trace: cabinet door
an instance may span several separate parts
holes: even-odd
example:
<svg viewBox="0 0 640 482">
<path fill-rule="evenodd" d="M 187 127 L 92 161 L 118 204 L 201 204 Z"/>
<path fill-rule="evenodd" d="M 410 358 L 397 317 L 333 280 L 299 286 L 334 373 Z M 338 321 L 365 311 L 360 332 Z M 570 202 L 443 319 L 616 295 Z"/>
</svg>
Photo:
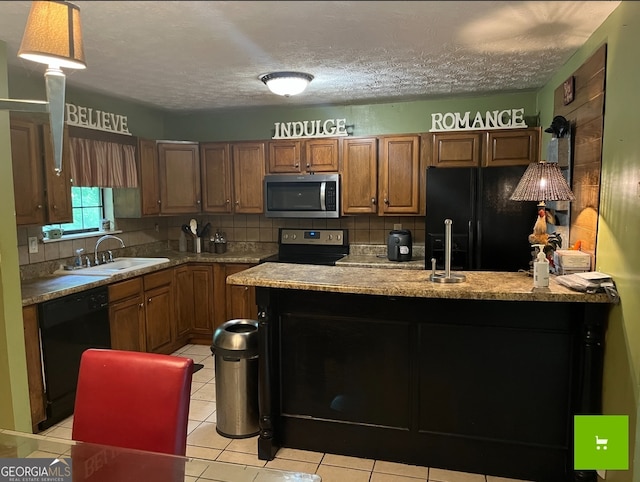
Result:
<svg viewBox="0 0 640 482">
<path fill-rule="evenodd" d="M 476 132 L 448 132 L 444 133 L 435 133 L 431 135 L 430 166 L 441 167 L 476 167 L 480 165 L 481 147 L 482 133 Z"/>
<path fill-rule="evenodd" d="M 174 269 L 175 297 L 176 319 L 176 334 L 178 338 L 188 335 L 192 328 L 194 319 L 194 280 L 192 271 L 189 266 L 182 266 Z"/>
<path fill-rule="evenodd" d="M 255 292 L 255 288 L 251 287 L 232 285 L 226 285 L 226 314 L 227 320 L 241 318 L 257 320 L 257 309 Z M 232 274 L 242 271 L 251 267 L 253 265 L 245 264 L 227 264 L 225 267 L 225 279 Z"/>
<path fill-rule="evenodd" d="M 36 428 L 38 424 L 46 419 L 44 385 L 42 373 L 42 367 L 40 347 L 39 329 L 36 305 L 31 305 L 23 308 L 23 320 L 26 360 L 29 392 L 32 426 Z"/>
<path fill-rule="evenodd" d="M 145 341 L 145 308 L 142 293 L 140 295 L 121 301 L 110 303 L 109 310 L 109 314 L 111 338 L 111 348 L 115 349 L 144 352 L 146 350 Z"/>
<path fill-rule="evenodd" d="M 540 143 L 540 128 L 506 130 L 502 131 L 487 131 L 486 149 L 483 164 L 486 167 L 499 166 L 527 165 L 533 162 L 539 161 Z"/>
<path fill-rule="evenodd" d="M 214 312 L 215 307 L 213 302 L 214 292 L 214 284 L 213 271 L 212 266 L 196 265 L 191 267 L 193 283 L 193 309 L 194 313 L 193 320 L 193 332 L 209 336 L 213 334 Z"/>
<path fill-rule="evenodd" d="M 140 173 L 141 207 L 142 215 L 159 215 L 161 206 L 159 182 L 159 172 L 158 149 L 155 140 L 139 139 L 138 146 L 138 150 Z"/>
<path fill-rule="evenodd" d="M 63 161 L 61 174 L 57 175 L 54 170 L 54 162 L 53 147 L 49 124 L 43 124 L 41 127 L 44 152 L 44 177 L 46 185 L 47 211 L 48 223 L 68 223 L 73 222 L 71 195 L 71 182 L 69 161 L 70 155 L 70 148 L 68 132 L 67 128 L 64 129 L 63 140 Z"/>
<path fill-rule="evenodd" d="M 170 285 L 165 285 L 151 290 L 145 291 L 145 307 L 146 311 L 145 316 L 146 331 L 147 351 L 165 353 L 170 353 L 172 348 L 173 336 L 172 324 L 173 320 L 173 301 Z"/>
<path fill-rule="evenodd" d="M 201 176 L 202 178 L 202 208 L 203 212 L 214 213 L 231 213 L 233 208 L 232 205 L 232 180 L 230 146 L 228 143 L 208 143 L 200 145 Z"/>
<path fill-rule="evenodd" d="M 420 201 L 420 184 L 421 172 L 419 158 L 419 136 L 395 136 L 393 137 L 383 137 L 381 141 L 380 152 L 379 188 L 382 201 L 379 205 L 378 213 L 385 215 L 412 214 L 420 214 L 421 210 Z"/>
<path fill-rule="evenodd" d="M 233 181 L 234 203 L 234 212 L 241 214 L 259 214 L 264 211 L 263 184 L 265 169 L 265 144 L 261 142 L 253 143 L 240 143 L 234 144 L 232 149 L 233 157 Z"/>
<path fill-rule="evenodd" d="M 300 173 L 302 170 L 302 141 L 296 140 L 286 140 L 284 141 L 272 141 L 268 143 L 268 171 L 271 173 Z"/>
<path fill-rule="evenodd" d="M 40 139 L 36 123 L 12 119 L 10 129 L 16 218 L 16 223 L 20 225 L 37 224 L 41 225 L 45 224 L 44 188 Z"/>
<path fill-rule="evenodd" d="M 343 140 L 342 153 L 341 182 L 342 214 L 375 214 L 377 210 L 377 138 L 352 138 Z"/>
<path fill-rule="evenodd" d="M 305 167 L 308 172 L 338 172 L 338 151 L 339 143 L 338 139 L 310 139 L 305 141 Z"/>
<path fill-rule="evenodd" d="M 185 214 L 196 213 L 200 211 L 201 196 L 199 152 L 197 143 L 170 142 L 158 142 L 161 214 Z"/>
</svg>

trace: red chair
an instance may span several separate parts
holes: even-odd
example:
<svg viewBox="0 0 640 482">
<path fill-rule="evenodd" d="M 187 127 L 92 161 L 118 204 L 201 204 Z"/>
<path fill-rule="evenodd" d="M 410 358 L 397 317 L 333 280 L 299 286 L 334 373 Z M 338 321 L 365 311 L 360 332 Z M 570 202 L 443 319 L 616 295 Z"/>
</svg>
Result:
<svg viewBox="0 0 640 482">
<path fill-rule="evenodd" d="M 181 357 L 129 351 L 98 349 L 88 349 L 82 354 L 76 395 L 72 434 L 72 440 L 179 455 L 185 455 L 189 406 L 193 367 L 193 360 Z"/>
</svg>

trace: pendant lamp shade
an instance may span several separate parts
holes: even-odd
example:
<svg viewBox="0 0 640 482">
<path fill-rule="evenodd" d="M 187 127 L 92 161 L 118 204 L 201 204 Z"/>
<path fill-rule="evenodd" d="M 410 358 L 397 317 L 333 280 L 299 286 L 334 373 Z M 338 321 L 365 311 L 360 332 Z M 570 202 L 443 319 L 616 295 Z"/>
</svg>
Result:
<svg viewBox="0 0 640 482">
<path fill-rule="evenodd" d="M 530 164 L 526 170 L 510 198 L 515 201 L 573 201 L 575 197 L 570 188 L 560 169 L 556 163 L 548 163 L 543 161 Z"/>
<path fill-rule="evenodd" d="M 18 53 L 19 57 L 39 63 L 43 63 L 55 68 L 63 68 L 82 69 L 86 68 L 83 45 L 80 16 L 80 11 L 78 7 L 65 1 L 33 1 L 27 22 L 22 42 Z"/>
</svg>

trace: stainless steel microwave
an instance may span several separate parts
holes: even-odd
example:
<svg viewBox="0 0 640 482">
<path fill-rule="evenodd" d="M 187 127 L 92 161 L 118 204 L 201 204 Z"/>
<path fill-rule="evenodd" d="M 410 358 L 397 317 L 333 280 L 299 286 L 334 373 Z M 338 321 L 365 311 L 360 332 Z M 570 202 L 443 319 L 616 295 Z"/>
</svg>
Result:
<svg viewBox="0 0 640 482">
<path fill-rule="evenodd" d="M 265 216 L 275 218 L 338 218 L 340 214 L 340 181 L 339 174 L 308 175 L 282 174 L 284 175 L 266 175 L 264 179 L 264 196 Z"/>
</svg>

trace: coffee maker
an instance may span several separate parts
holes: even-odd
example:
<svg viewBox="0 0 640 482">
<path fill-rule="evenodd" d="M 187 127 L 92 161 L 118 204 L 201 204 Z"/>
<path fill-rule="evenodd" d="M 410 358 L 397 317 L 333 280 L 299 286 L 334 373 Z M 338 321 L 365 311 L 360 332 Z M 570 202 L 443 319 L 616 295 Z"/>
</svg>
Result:
<svg viewBox="0 0 640 482">
<path fill-rule="evenodd" d="M 387 258 L 391 261 L 411 261 L 412 257 L 412 240 L 411 231 L 406 229 L 402 229 L 400 230 L 393 230 L 389 232 L 387 244 Z"/>
</svg>

